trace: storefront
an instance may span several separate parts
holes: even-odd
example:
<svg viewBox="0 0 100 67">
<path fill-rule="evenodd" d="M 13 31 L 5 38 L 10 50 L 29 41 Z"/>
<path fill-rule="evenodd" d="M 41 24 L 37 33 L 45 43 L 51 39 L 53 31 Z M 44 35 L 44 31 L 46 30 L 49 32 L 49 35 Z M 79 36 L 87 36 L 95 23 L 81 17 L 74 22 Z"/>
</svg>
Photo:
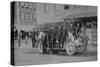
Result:
<svg viewBox="0 0 100 67">
<path fill-rule="evenodd" d="M 92 13 L 91 14 L 89 13 L 89 14 L 86 14 L 84 13 L 84 14 L 77 14 L 77 15 L 75 14 L 75 15 L 71 15 L 67 17 L 67 19 L 65 19 L 65 21 L 69 21 L 74 23 L 77 24 L 77 22 L 82 23 L 83 25 L 85 25 L 85 28 L 86 28 L 86 34 L 89 37 L 89 41 L 88 44 L 92 45 L 92 46 L 96 46 L 97 45 L 97 16 L 96 13 L 95 14 L 93 13 L 93 14 Z M 75 15 L 76 15 L 76 16 Z"/>
</svg>

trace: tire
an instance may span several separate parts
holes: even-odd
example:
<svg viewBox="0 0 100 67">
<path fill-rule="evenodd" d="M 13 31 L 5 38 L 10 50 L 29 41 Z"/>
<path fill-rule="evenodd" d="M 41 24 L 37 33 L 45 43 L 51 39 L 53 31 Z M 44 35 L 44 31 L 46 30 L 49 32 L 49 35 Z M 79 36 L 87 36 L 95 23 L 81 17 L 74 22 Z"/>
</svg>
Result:
<svg viewBox="0 0 100 67">
<path fill-rule="evenodd" d="M 75 47 L 74 43 L 68 42 L 70 43 L 66 44 L 66 51 L 68 55 L 73 55 L 75 52 Z"/>
</svg>

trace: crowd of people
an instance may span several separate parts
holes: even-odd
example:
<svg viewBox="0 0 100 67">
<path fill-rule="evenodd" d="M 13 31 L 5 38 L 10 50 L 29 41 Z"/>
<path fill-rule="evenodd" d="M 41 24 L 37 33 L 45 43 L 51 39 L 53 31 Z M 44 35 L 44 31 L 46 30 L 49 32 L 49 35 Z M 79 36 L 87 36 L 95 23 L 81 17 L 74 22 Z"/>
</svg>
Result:
<svg viewBox="0 0 100 67">
<path fill-rule="evenodd" d="M 49 28 L 48 30 L 40 30 L 38 29 L 31 32 L 27 32 L 23 30 L 20 31 L 21 35 L 20 34 L 21 39 L 25 40 L 26 36 L 27 38 L 31 38 L 32 42 L 32 46 L 33 48 L 37 46 L 38 46 L 38 42 L 41 41 L 43 45 L 45 45 L 47 47 L 52 48 L 56 48 L 57 47 L 62 48 L 64 44 L 64 43 L 68 38 L 68 37 L 72 38 L 72 40 L 78 39 L 79 38 L 83 38 L 85 46 L 84 48 L 86 52 L 87 50 L 87 46 L 86 48 L 87 44 L 87 40 L 85 40 L 89 38 L 86 38 L 85 28 L 84 24 L 80 23 L 74 23 L 76 24 L 71 25 L 73 24 L 65 24 L 62 26 L 59 25 L 59 26 Z"/>
</svg>

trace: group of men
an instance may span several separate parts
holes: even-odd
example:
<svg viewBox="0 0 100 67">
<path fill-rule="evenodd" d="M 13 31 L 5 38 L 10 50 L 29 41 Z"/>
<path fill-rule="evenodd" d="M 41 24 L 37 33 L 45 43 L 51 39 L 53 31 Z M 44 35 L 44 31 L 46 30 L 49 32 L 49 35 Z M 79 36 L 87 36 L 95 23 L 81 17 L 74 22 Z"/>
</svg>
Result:
<svg viewBox="0 0 100 67">
<path fill-rule="evenodd" d="M 81 24 L 75 24 L 77 25 L 72 24 L 74 25 L 68 24 L 66 25 L 60 26 L 60 25 L 57 27 L 52 27 L 45 31 L 46 30 L 43 31 L 39 30 L 41 31 L 35 30 L 37 31 L 30 32 L 30 34 L 27 32 L 21 31 L 23 34 L 22 39 L 24 39 L 26 34 L 27 37 L 30 37 L 32 40 L 32 47 L 37 47 L 35 46 L 39 44 L 38 43 L 41 39 L 42 44 L 46 46 L 46 47 L 53 48 L 57 48 L 55 47 L 62 48 L 64 44 L 64 43 L 68 37 L 69 35 L 68 31 L 69 32 L 71 32 L 75 39 L 76 38 L 77 40 L 78 36 L 82 36 L 82 37 L 84 41 L 83 44 L 84 42 L 84 53 L 88 52 L 87 51 L 87 39 L 85 31 L 85 27 Z M 79 33 L 84 33 L 82 35 Z"/>
</svg>

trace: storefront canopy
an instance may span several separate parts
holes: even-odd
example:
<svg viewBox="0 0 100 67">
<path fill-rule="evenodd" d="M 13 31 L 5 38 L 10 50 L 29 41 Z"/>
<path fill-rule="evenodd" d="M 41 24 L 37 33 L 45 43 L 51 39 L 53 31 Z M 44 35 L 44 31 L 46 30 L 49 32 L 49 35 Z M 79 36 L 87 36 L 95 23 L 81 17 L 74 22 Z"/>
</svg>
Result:
<svg viewBox="0 0 100 67">
<path fill-rule="evenodd" d="M 18 30 L 31 31 L 37 26 L 31 25 L 19 25 L 17 24 L 15 25 Z"/>
<path fill-rule="evenodd" d="M 95 12 L 87 13 L 89 12 L 85 13 L 82 13 L 69 15 L 70 16 L 65 17 L 65 19 L 68 18 L 66 19 L 75 18 L 88 17 L 92 17 L 97 16 L 97 13 Z"/>
</svg>

